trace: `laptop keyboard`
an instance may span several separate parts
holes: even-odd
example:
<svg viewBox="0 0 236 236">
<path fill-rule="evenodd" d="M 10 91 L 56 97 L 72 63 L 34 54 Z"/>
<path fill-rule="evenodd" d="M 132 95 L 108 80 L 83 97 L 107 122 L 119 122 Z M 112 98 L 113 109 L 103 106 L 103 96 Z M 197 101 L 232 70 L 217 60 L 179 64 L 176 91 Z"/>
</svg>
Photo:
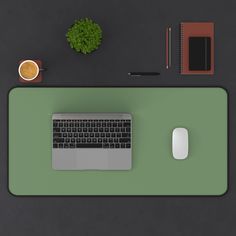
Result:
<svg viewBox="0 0 236 236">
<path fill-rule="evenodd" d="M 115 119 L 111 120 L 107 119 L 91 120 L 65 120 L 61 119 L 59 120 L 53 120 L 53 148 L 67 149 L 70 148 L 99 148 L 126 149 L 131 148 L 131 120 L 119 120 Z"/>
</svg>

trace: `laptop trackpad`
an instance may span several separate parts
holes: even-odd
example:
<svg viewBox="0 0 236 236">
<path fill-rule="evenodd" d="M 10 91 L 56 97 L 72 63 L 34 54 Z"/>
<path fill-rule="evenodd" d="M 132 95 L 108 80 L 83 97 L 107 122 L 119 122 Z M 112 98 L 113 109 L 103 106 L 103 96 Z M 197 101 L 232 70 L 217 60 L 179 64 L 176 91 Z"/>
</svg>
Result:
<svg viewBox="0 0 236 236">
<path fill-rule="evenodd" d="M 105 149 L 80 149 L 76 150 L 76 168 L 79 169 L 108 169 L 109 165 L 109 150 Z"/>
</svg>

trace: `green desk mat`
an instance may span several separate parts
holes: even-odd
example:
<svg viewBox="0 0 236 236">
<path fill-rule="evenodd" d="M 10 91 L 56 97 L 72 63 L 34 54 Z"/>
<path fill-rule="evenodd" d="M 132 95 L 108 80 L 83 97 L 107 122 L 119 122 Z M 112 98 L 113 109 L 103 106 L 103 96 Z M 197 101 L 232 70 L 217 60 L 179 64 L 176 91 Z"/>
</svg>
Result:
<svg viewBox="0 0 236 236">
<path fill-rule="evenodd" d="M 9 95 L 9 191 L 16 195 L 220 195 L 226 192 L 227 188 L 227 93 L 220 88 L 14 88 Z M 128 112 L 133 114 L 133 168 L 129 171 L 56 171 L 51 168 L 51 115 L 56 112 Z M 173 160 L 171 149 L 171 136 L 173 128 L 182 126 L 189 129 L 190 143 L 189 157 L 185 160 Z"/>
</svg>

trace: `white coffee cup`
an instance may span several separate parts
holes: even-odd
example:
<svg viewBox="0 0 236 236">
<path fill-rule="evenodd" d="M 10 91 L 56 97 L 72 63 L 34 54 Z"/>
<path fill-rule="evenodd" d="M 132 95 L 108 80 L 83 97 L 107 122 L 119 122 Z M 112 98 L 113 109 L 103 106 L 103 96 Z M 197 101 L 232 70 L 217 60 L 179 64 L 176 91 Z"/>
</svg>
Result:
<svg viewBox="0 0 236 236">
<path fill-rule="evenodd" d="M 18 72 L 21 78 L 27 81 L 31 81 L 35 79 L 35 77 L 36 79 L 38 75 L 40 70 L 38 64 L 32 60 L 23 60 L 25 61 L 21 62 L 18 68 Z M 34 64 L 35 68 L 36 68 L 36 72 L 35 72 L 34 76 L 30 77 L 32 78 L 27 78 L 23 76 L 25 75 L 22 75 L 21 71 L 22 67 L 25 63 L 30 63 Z"/>
</svg>

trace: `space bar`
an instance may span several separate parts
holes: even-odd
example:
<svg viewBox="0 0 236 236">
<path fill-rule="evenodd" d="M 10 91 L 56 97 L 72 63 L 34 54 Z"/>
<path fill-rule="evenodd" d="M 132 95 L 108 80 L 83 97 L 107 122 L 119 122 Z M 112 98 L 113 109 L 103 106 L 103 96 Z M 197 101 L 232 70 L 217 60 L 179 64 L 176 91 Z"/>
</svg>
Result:
<svg viewBox="0 0 236 236">
<path fill-rule="evenodd" d="M 78 144 L 77 143 L 76 148 L 102 148 L 102 144 Z"/>
</svg>

